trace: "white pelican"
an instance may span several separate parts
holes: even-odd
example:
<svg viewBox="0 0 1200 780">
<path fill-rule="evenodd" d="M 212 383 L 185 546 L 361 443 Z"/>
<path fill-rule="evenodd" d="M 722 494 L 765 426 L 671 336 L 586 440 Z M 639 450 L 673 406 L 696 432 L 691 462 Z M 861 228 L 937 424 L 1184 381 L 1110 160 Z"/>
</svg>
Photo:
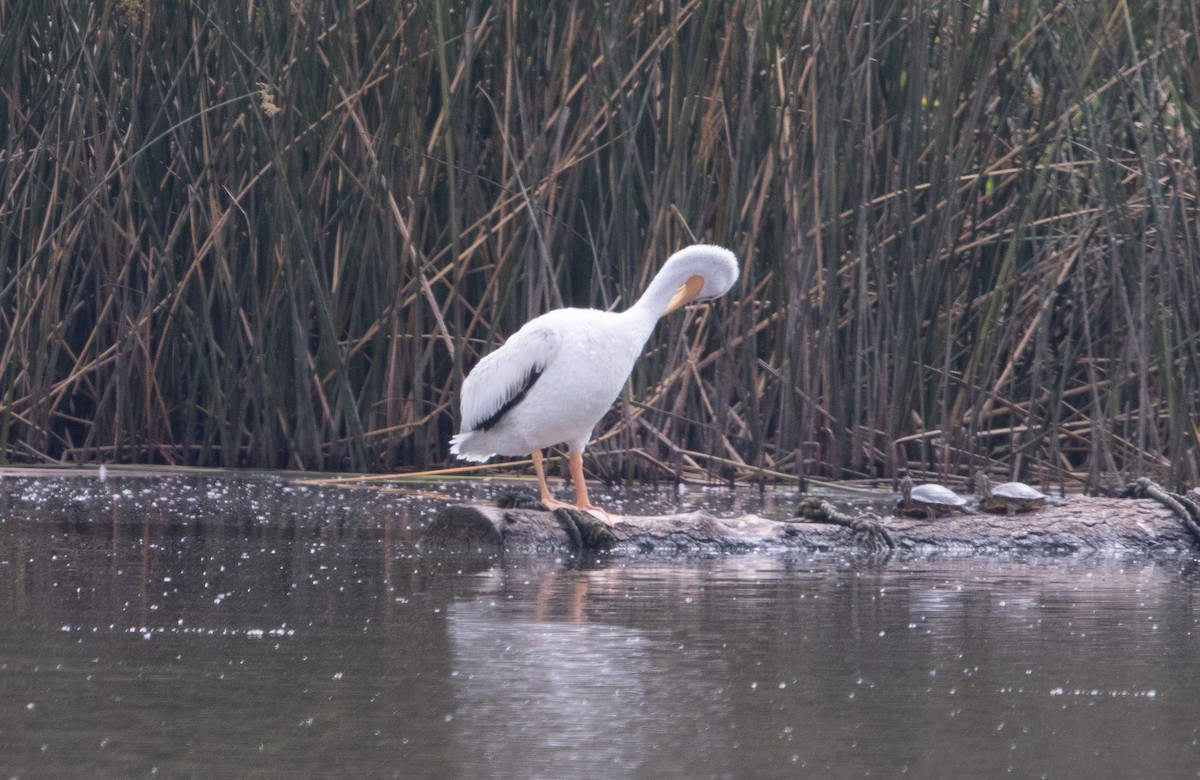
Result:
<svg viewBox="0 0 1200 780">
<path fill-rule="evenodd" d="M 581 459 L 594 427 L 616 399 L 659 318 L 692 301 L 721 296 L 730 289 L 740 275 L 735 254 L 721 247 L 695 244 L 678 251 L 669 258 L 638 301 L 622 313 L 572 307 L 551 311 L 526 323 L 499 348 L 483 358 L 469 373 L 461 388 L 461 429 L 451 440 L 451 453 L 464 460 L 482 462 L 494 456 L 531 454 L 539 484 L 540 499 L 549 509 L 571 506 L 552 498 L 543 472 L 542 449 L 562 442 L 568 446 L 569 471 L 576 490 L 575 508 L 603 513 L 589 501 Z"/>
</svg>

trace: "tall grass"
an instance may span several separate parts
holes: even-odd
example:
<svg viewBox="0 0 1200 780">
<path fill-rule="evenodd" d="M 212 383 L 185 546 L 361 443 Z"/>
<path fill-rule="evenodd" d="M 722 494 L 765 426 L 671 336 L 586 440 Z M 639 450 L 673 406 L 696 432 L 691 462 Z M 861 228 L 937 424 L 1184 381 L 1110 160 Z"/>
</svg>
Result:
<svg viewBox="0 0 1200 780">
<path fill-rule="evenodd" d="M 1196 200 L 1200 12 L 1194 3 L 930 1 L 506 3 L 471 1 L 224 0 L 160 4 L 140 0 L 0 2 L 0 455 L 9 461 L 102 460 L 317 469 L 414 469 L 445 463 L 463 372 L 527 318 L 557 305 L 627 306 L 671 251 L 696 239 L 730 245 L 745 262 L 741 285 L 722 302 L 663 322 L 622 399 L 598 429 L 589 466 L 605 479 L 887 477 L 900 468 L 961 475 L 983 466 L 1052 482 L 1141 472 L 1174 482 L 1200 481 L 1200 286 Z"/>
</svg>

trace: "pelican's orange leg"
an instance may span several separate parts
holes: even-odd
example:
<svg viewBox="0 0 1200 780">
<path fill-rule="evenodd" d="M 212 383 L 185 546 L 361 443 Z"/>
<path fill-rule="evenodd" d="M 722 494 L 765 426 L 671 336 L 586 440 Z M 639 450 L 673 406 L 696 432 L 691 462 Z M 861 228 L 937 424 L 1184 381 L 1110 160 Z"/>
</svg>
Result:
<svg viewBox="0 0 1200 780">
<path fill-rule="evenodd" d="M 571 508 L 570 504 L 558 500 L 553 497 L 548 487 L 544 473 L 542 450 L 538 450 L 534 450 L 531 454 L 539 486 L 539 496 L 542 503 L 546 506 L 547 510 L 552 511 L 557 508 Z"/>
<path fill-rule="evenodd" d="M 546 485 L 546 469 L 542 468 L 541 463 L 541 450 L 535 450 L 529 454 L 533 456 L 533 470 L 538 476 L 538 496 L 541 500 L 541 503 L 546 505 L 546 509 L 551 510 L 555 510 L 562 506 L 571 506 L 550 495 L 550 486 Z"/>
<path fill-rule="evenodd" d="M 576 500 L 575 507 L 580 510 L 589 512 L 610 526 L 614 524 L 614 520 L 602 509 L 592 504 L 588 496 L 586 483 L 583 472 L 582 453 L 570 452 L 568 458 L 570 475 L 576 490 Z"/>
</svg>

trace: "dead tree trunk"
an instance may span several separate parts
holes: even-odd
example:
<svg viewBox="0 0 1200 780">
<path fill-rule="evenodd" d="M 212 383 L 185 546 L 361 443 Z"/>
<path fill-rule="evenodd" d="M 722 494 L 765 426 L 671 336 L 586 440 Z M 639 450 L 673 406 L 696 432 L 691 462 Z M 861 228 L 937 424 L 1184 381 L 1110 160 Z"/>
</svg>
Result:
<svg viewBox="0 0 1200 780">
<path fill-rule="evenodd" d="M 702 512 L 653 517 L 623 516 L 612 529 L 586 514 L 562 510 L 553 512 L 474 505 L 454 505 L 442 511 L 422 535 L 422 546 L 429 547 L 553 554 L 605 550 L 620 554 L 655 553 L 682 554 L 764 551 L 850 551 L 861 547 L 862 529 L 802 520 L 778 521 L 751 514 L 735 518 L 717 518 Z M 930 520 L 888 516 L 877 520 L 898 551 L 949 554 L 1132 552 L 1147 554 L 1178 554 L 1196 551 L 1197 541 L 1180 517 L 1158 500 L 1075 496 L 1062 503 L 1015 515 L 964 514 Z"/>
</svg>

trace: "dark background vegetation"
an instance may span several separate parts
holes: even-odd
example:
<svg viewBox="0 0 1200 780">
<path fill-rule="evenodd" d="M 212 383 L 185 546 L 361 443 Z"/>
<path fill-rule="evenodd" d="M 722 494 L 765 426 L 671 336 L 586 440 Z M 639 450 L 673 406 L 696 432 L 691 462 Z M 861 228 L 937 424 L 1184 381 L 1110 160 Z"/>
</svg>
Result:
<svg viewBox="0 0 1200 780">
<path fill-rule="evenodd" d="M 1100 483 L 1119 473 L 1198 481 L 1200 310 L 1196 164 L 1200 70 L 1197 1 L 731 2 L 446 2 L 442 0 L 0 1 L 0 457 L 9 462 L 94 461 L 316 469 L 409 470 L 445 465 L 463 371 L 529 317 L 557 305 L 627 306 L 670 252 L 696 240 L 726 244 L 743 260 L 743 280 L 722 302 L 662 322 L 624 397 L 598 429 L 588 466 L 605 479 L 714 475 L 724 478 L 888 477 L 901 467 L 961 476 L 980 466 L 1037 480 Z"/>
</svg>

